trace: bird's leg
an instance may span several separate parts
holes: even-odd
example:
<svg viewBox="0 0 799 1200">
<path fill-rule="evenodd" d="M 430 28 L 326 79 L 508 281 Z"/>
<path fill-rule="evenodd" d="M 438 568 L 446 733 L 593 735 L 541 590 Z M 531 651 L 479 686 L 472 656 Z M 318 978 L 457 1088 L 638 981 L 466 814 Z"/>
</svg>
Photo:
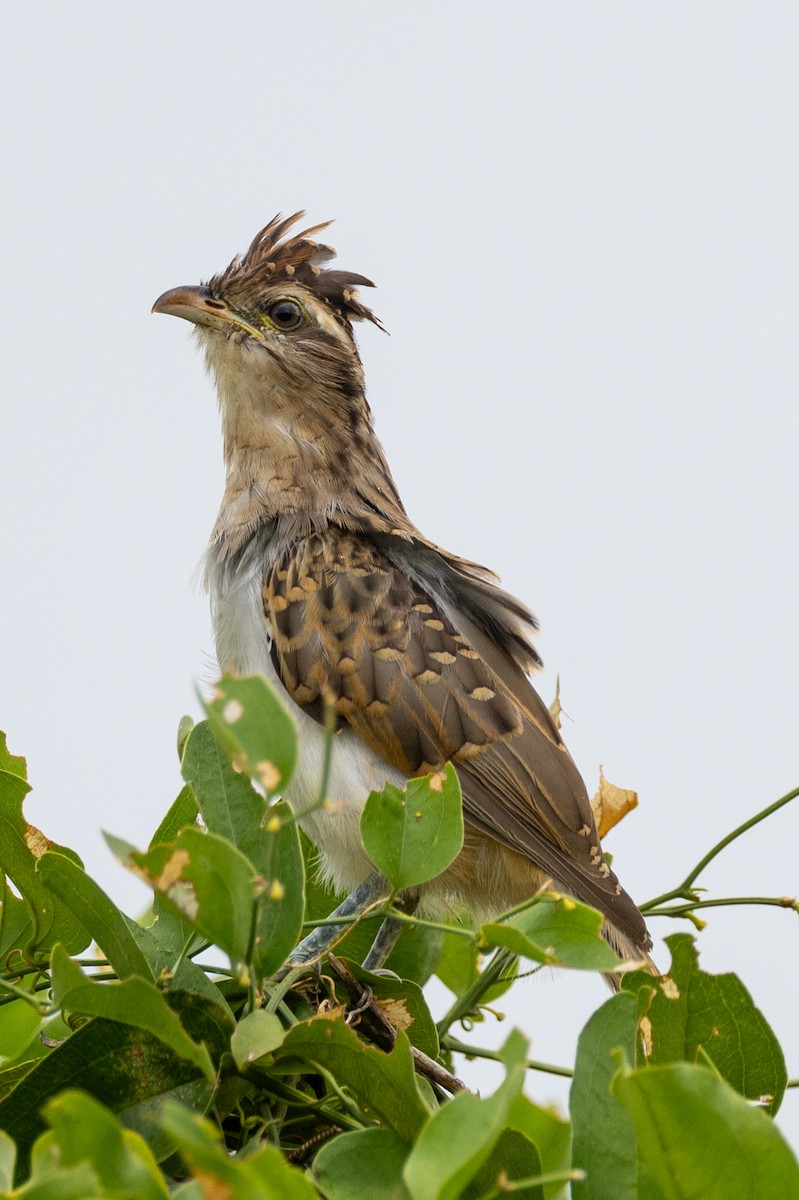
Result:
<svg viewBox="0 0 799 1200">
<path fill-rule="evenodd" d="M 403 929 L 403 922 L 387 917 L 381 925 L 371 947 L 363 961 L 363 966 L 366 970 L 375 971 L 383 966 L 394 947 Z M 408 892 L 399 897 L 394 906 L 409 915 L 413 913 L 419 904 L 419 894 L 415 892 Z"/>
<path fill-rule="evenodd" d="M 292 964 L 301 964 L 318 957 L 325 952 L 334 940 L 345 932 L 339 924 L 319 926 L 306 936 L 290 954 L 287 961 Z M 375 876 L 360 885 L 330 914 L 330 918 L 356 916 L 362 912 L 375 900 L 388 893 L 388 885 L 385 880 Z"/>
</svg>

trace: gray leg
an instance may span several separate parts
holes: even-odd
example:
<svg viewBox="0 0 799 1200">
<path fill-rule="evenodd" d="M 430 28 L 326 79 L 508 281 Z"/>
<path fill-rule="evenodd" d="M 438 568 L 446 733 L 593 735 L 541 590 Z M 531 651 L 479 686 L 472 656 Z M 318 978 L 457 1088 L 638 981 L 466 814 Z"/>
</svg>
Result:
<svg viewBox="0 0 799 1200">
<path fill-rule="evenodd" d="M 342 936 L 346 931 L 346 927 L 339 925 L 321 925 L 308 934 L 290 954 L 287 961 L 292 964 L 302 964 L 320 956 L 336 938 Z M 388 883 L 378 878 L 373 878 L 360 885 L 329 915 L 333 917 L 354 916 L 363 911 L 372 902 L 388 892 Z"/>
<path fill-rule="evenodd" d="M 387 917 L 381 925 L 371 947 L 363 961 L 363 966 L 366 970 L 373 971 L 379 970 L 385 963 L 396 943 L 403 929 L 403 922 Z M 411 893 L 400 897 L 394 906 L 409 914 L 413 913 L 418 905 L 419 895 Z"/>
</svg>

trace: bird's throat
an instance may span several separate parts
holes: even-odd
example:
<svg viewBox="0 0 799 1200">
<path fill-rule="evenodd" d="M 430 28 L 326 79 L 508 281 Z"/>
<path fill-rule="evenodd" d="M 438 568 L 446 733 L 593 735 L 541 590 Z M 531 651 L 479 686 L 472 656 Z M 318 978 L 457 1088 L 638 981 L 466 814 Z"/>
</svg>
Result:
<svg viewBox="0 0 799 1200">
<path fill-rule="evenodd" d="M 407 520 L 381 447 L 372 429 L 369 411 L 363 390 L 345 393 L 308 377 L 294 378 L 271 367 L 267 357 L 223 344 L 206 353 L 217 383 L 222 423 L 226 478 L 224 495 L 212 541 L 225 542 L 228 550 L 236 551 L 264 524 L 277 522 L 289 536 L 293 526 L 299 535 L 333 518 L 347 525 L 356 525 L 365 520 L 388 530 Z"/>
</svg>

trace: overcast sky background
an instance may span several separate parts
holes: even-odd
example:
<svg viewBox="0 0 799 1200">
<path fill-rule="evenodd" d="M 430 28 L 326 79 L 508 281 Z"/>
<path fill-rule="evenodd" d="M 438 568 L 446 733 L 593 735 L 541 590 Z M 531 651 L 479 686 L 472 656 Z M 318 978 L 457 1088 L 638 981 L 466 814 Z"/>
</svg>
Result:
<svg viewBox="0 0 799 1200">
<path fill-rule="evenodd" d="M 337 220 L 329 235 L 342 265 L 380 284 L 371 300 L 391 334 L 359 332 L 376 425 L 412 519 L 436 542 L 493 567 L 541 619 L 542 693 L 549 700 L 560 672 L 567 741 L 592 790 L 600 762 L 612 781 L 639 790 L 641 807 L 605 840 L 624 885 L 640 902 L 673 886 L 724 833 L 799 783 L 796 492 L 799 374 L 798 120 L 799 9 L 793 3 L 321 4 L 138 2 L 134 5 L 44 3 L 6 8 L 0 52 L 4 177 L 0 206 L 4 404 L 0 440 L 3 584 L 0 590 L 0 721 L 13 752 L 26 754 L 35 791 L 25 811 L 48 835 L 77 849 L 98 881 L 131 913 L 144 907 L 146 891 L 110 857 L 100 827 L 143 846 L 180 786 L 174 735 L 182 712 L 199 715 L 194 682 L 211 676 L 208 603 L 192 580 L 220 501 L 223 476 L 215 398 L 186 325 L 149 314 L 162 290 L 212 275 L 278 210 Z M 790 1076 L 799 1076 L 797 917 L 765 907 L 710 910 L 699 945 L 705 969 L 738 971 L 782 1039 Z M 541 1059 L 569 1062 L 580 1027 L 607 994 L 599 979 L 563 973 L 517 986 L 507 1007 Z M 797 894 L 797 810 L 788 808 L 724 852 L 701 880 L 713 896 Z M 799 1093 L 791 1091 L 780 1115 L 781 1128 L 799 1145 Z M 538 1074 L 527 1089 L 538 1101 L 566 1098 L 560 1082 Z M 477 1029 L 474 1041 L 501 1040 L 509 1022 Z M 466 1078 L 488 1088 L 496 1076 L 475 1063 Z M 656 938 L 690 925 L 653 920 Z"/>
</svg>

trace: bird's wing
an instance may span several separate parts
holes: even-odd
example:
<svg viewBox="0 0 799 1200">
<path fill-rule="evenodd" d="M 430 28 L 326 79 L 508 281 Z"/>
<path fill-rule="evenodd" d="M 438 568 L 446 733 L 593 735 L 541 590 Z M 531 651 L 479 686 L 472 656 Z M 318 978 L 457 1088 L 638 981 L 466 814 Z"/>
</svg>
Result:
<svg viewBox="0 0 799 1200">
<path fill-rule="evenodd" d="M 643 919 L 604 861 L 585 786 L 545 707 L 516 662 L 491 629 L 491 615 L 481 624 L 477 608 L 469 614 L 458 605 L 457 589 L 428 588 L 387 554 L 384 546 L 341 529 L 332 527 L 292 545 L 265 573 L 263 594 L 265 615 L 272 629 L 272 659 L 288 694 L 301 707 L 321 721 L 325 702 L 334 704 L 338 713 L 383 760 L 407 775 L 425 774 L 452 760 L 461 781 L 466 819 L 490 837 L 529 858 L 577 897 L 597 907 L 638 946 L 648 944 Z"/>
</svg>

